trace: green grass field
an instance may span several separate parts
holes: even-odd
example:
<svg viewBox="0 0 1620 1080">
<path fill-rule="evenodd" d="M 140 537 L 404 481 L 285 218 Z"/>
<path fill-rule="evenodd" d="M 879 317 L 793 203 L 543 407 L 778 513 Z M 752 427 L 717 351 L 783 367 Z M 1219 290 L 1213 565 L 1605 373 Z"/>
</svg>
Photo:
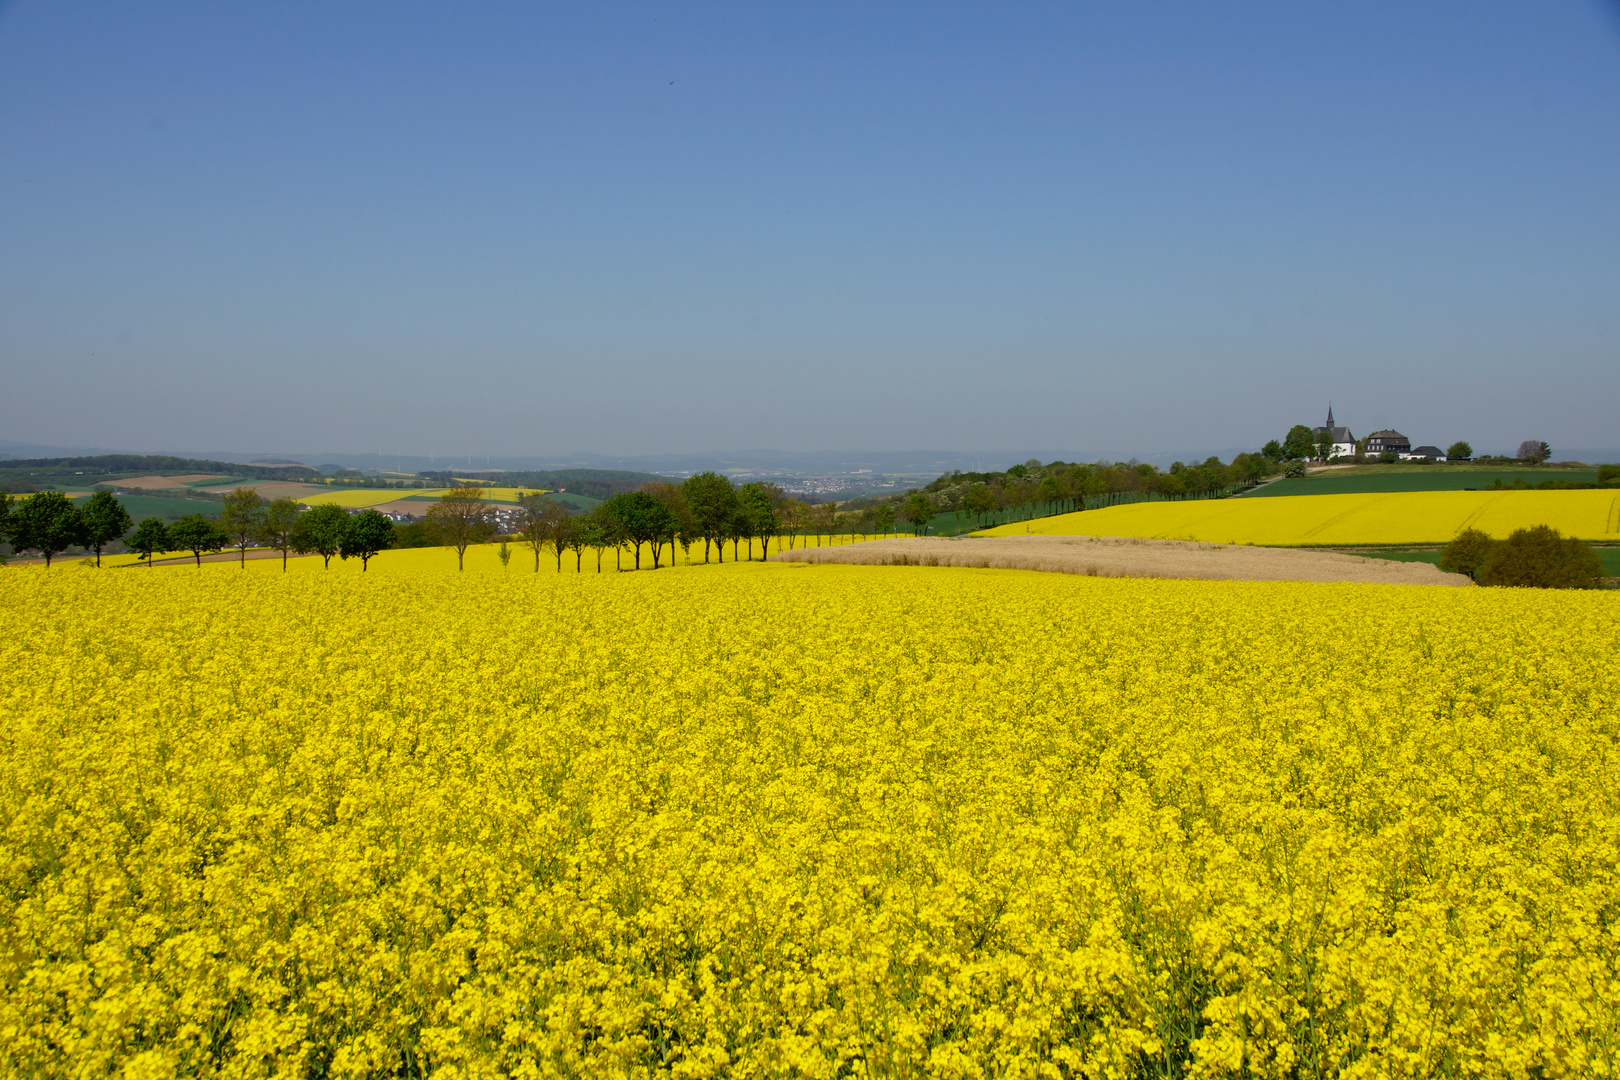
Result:
<svg viewBox="0 0 1620 1080">
<path fill-rule="evenodd" d="M 1379 552 L 1363 551 L 1355 553 L 1394 561 L 1411 562 L 1425 562 L 1437 566 L 1441 556 L 1441 550 L 1431 551 L 1413 551 Z M 1606 576 L 1620 577 L 1620 547 L 1598 547 L 1597 550 Z"/>
<path fill-rule="evenodd" d="M 125 495 L 118 498 L 132 518 L 138 522 L 148 517 L 158 517 L 166 521 L 173 521 L 190 514 L 200 513 L 209 518 L 218 518 L 223 506 L 217 501 L 168 496 Z M 88 495 L 74 500 L 76 504 L 83 504 Z"/>
<path fill-rule="evenodd" d="M 1509 486 L 1519 479 L 1531 485 L 1546 480 L 1580 482 L 1596 482 L 1596 470 L 1551 470 L 1477 469 L 1459 466 L 1389 467 L 1389 471 L 1378 471 L 1380 467 L 1368 466 L 1348 472 L 1273 481 L 1236 497 L 1243 498 L 1312 495 L 1410 492 L 1417 491 L 1450 491 L 1488 488 L 1498 479 Z"/>
</svg>

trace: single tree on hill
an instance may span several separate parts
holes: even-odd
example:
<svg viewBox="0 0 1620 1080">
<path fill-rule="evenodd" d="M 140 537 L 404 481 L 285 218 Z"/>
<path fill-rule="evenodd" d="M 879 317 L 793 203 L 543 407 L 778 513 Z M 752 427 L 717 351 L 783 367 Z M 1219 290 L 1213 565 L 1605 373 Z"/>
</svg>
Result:
<svg viewBox="0 0 1620 1080">
<path fill-rule="evenodd" d="M 1521 443 L 1517 453 L 1518 458 L 1532 464 L 1542 464 L 1551 458 L 1551 448 L 1545 441 L 1527 440 Z"/>
<path fill-rule="evenodd" d="M 39 550 L 48 567 L 54 557 L 73 545 L 83 543 L 85 538 L 83 517 L 65 494 L 59 491 L 41 491 L 30 495 L 18 503 L 10 515 L 9 532 L 14 551 Z"/>
<path fill-rule="evenodd" d="M 239 549 L 239 564 L 245 570 L 245 551 L 260 538 L 264 514 L 264 501 L 257 491 L 251 488 L 240 487 L 224 494 L 224 509 L 219 520 L 219 525 L 229 538 L 232 545 Z"/>
<path fill-rule="evenodd" d="M 79 511 L 84 523 L 83 543 L 95 553 L 97 568 L 100 564 L 104 546 L 122 538 L 135 525 L 124 506 L 107 490 L 97 490 Z"/>
<path fill-rule="evenodd" d="M 894 505 L 890 503 L 886 503 L 877 507 L 874 516 L 874 521 L 881 536 L 893 532 L 895 523 L 896 513 Z"/>
<path fill-rule="evenodd" d="M 1469 461 L 1473 454 L 1472 447 L 1467 441 L 1456 441 L 1447 449 L 1446 456 L 1448 461 Z"/>
<path fill-rule="evenodd" d="M 155 565 L 154 555 L 172 550 L 172 542 L 162 520 L 156 517 L 149 517 L 140 523 L 126 544 L 129 550 L 136 552 L 140 560 L 147 561 L 149 566 Z"/>
<path fill-rule="evenodd" d="M 464 569 L 464 554 L 469 545 L 485 543 L 495 535 L 496 527 L 491 515 L 483 500 L 484 491 L 481 485 L 471 484 L 452 488 L 429 509 L 426 516 L 427 521 L 441 545 L 454 548 L 458 556 L 458 569 Z"/>
<path fill-rule="evenodd" d="M 1480 569 L 1484 564 L 1495 542 L 1489 535 L 1478 529 L 1469 528 L 1461 531 L 1445 548 L 1438 565 L 1442 571 L 1465 574 L 1475 580 Z"/>
<path fill-rule="evenodd" d="M 265 507 L 257 539 L 268 547 L 279 551 L 283 556 L 283 568 L 285 573 L 289 551 L 293 548 L 301 512 L 298 503 L 290 497 L 283 497 L 272 501 Z"/>
<path fill-rule="evenodd" d="M 367 569 L 370 558 L 391 547 L 394 540 L 395 527 L 391 519 L 376 509 L 368 509 L 351 518 L 341 540 L 340 555 L 344 560 L 353 557 L 361 559 L 363 573 Z"/>
<path fill-rule="evenodd" d="M 330 558 L 339 554 L 350 523 L 350 516 L 343 507 L 330 503 L 324 503 L 300 514 L 291 538 L 293 550 L 300 554 L 317 554 L 323 558 L 323 568 L 329 569 Z"/>
<path fill-rule="evenodd" d="M 199 514 L 192 514 L 181 518 L 168 528 L 168 537 L 177 549 L 192 552 L 199 568 L 202 554 L 220 553 L 232 540 L 214 521 Z"/>
</svg>

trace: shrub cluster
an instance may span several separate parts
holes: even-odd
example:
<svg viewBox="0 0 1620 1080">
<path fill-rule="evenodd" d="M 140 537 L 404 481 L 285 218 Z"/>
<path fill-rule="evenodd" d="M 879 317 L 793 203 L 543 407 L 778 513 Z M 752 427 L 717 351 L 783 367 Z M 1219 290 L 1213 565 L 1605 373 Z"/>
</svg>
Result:
<svg viewBox="0 0 1620 1080">
<path fill-rule="evenodd" d="M 1497 541 L 1478 529 L 1464 529 L 1444 550 L 1439 565 L 1442 570 L 1466 574 L 1480 585 L 1543 588 L 1594 588 L 1600 585 L 1604 573 L 1598 554 L 1590 545 L 1574 537 L 1565 537 L 1557 530 L 1545 525 L 1515 530 L 1506 540 Z"/>
</svg>

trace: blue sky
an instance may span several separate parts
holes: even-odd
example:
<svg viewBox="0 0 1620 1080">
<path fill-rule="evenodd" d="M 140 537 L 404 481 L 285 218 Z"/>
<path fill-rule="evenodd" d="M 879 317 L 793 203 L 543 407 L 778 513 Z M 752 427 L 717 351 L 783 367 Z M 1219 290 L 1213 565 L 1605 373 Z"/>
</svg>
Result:
<svg viewBox="0 0 1620 1080">
<path fill-rule="evenodd" d="M 61 445 L 411 453 L 646 453 L 745 448 L 1006 448 L 1083 456 L 1254 447 L 1298 421 L 1317 423 L 1328 399 L 1358 435 L 1387 424 L 1423 441 L 1507 448 L 1534 436 L 1560 447 L 1620 447 L 1620 17 L 1599 3 L 974 5 L 125 5 L 21 2 L 0 8 L 0 437 Z"/>
</svg>

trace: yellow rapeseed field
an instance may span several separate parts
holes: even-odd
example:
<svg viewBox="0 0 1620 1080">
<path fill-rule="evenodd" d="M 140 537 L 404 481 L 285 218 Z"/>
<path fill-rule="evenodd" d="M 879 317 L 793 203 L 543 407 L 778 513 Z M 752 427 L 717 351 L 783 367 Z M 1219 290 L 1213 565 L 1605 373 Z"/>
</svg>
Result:
<svg viewBox="0 0 1620 1080">
<path fill-rule="evenodd" d="M 1446 543 L 1462 528 L 1475 527 L 1500 538 L 1519 528 L 1545 524 L 1582 539 L 1620 541 L 1620 493 L 1610 490 L 1566 491 L 1450 491 L 1350 494 L 1139 503 L 1010 524 L 985 531 L 990 535 L 1044 534 L 1140 537 L 1278 546 Z"/>
<path fill-rule="evenodd" d="M 0 1069 L 7 1077 L 486 1076 L 1613 1077 L 1620 1068 L 1620 598 L 1611 593 L 1098 579 L 1022 572 L 744 563 L 637 574 L 535 574 L 476 548 L 464 574 L 443 550 L 386 552 L 362 575 L 353 563 L 107 569 L 0 569 L 0 875 Z"/>
</svg>

